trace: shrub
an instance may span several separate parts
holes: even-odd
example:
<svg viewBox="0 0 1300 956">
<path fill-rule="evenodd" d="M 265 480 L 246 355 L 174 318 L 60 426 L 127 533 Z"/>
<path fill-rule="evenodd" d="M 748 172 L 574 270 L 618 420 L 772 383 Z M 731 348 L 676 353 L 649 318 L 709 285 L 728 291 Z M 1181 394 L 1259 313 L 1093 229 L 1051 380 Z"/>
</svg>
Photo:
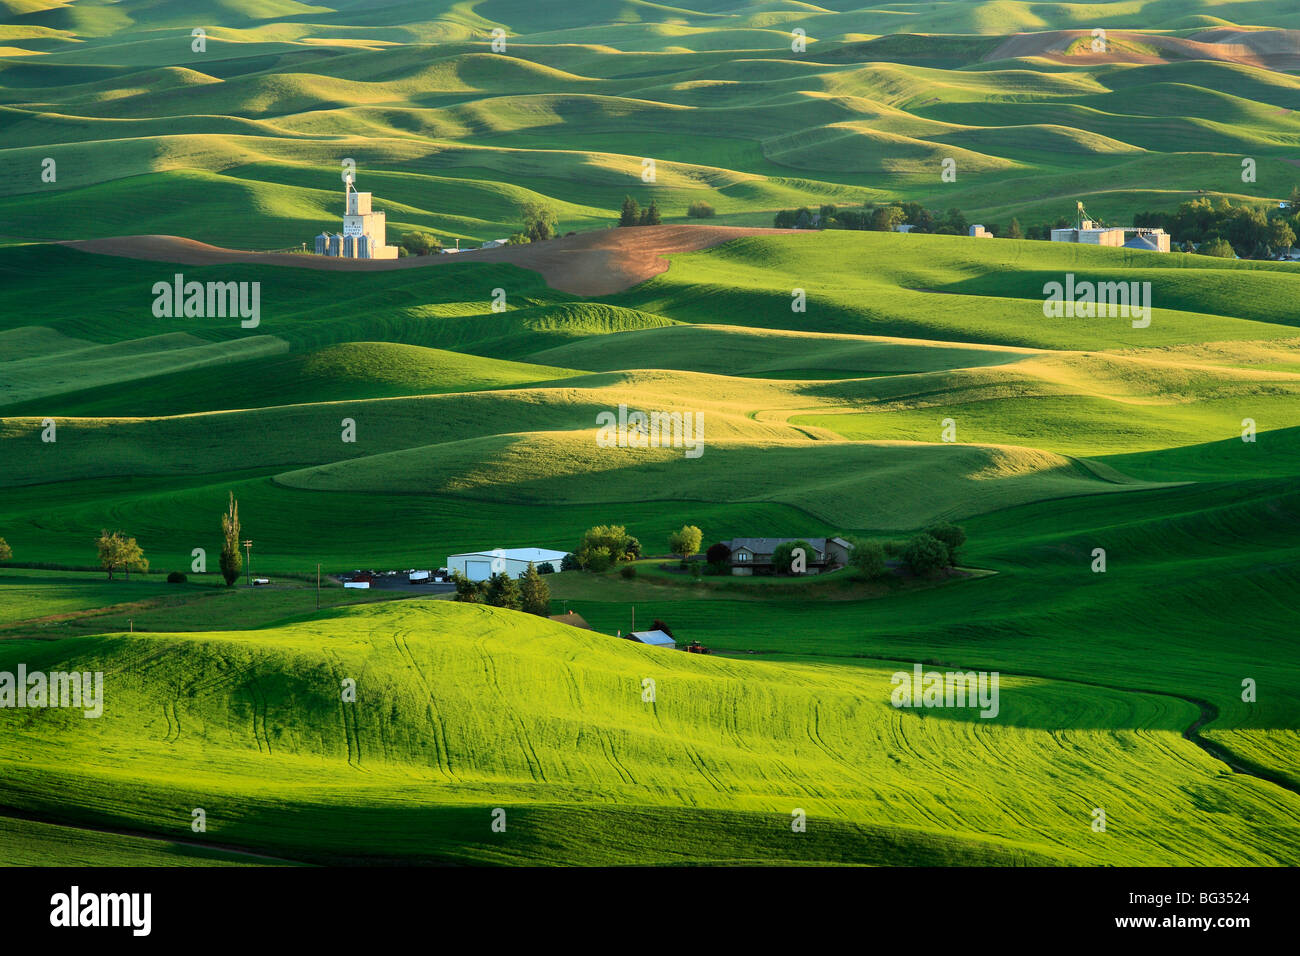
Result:
<svg viewBox="0 0 1300 956">
<path fill-rule="evenodd" d="M 556 570 L 552 562 L 544 562 L 537 567 L 538 574 L 553 574 Z"/>
<path fill-rule="evenodd" d="M 711 546 L 706 553 L 706 560 L 712 565 L 729 563 L 732 551 L 725 543 L 719 542 Z"/>
<path fill-rule="evenodd" d="M 405 233 L 400 242 L 400 246 L 406 249 L 410 255 L 421 256 L 427 256 L 439 252 L 442 248 L 441 242 L 430 233 L 418 231 Z"/>
<path fill-rule="evenodd" d="M 896 539 L 885 541 L 883 548 L 887 556 L 896 558 L 902 556 L 907 546 L 907 542 Z"/>
<path fill-rule="evenodd" d="M 561 562 L 560 571 L 566 571 L 579 570 L 581 565 L 576 555 L 572 552 L 565 555 Z"/>
<path fill-rule="evenodd" d="M 636 577 L 637 573 L 637 568 L 632 564 L 625 564 L 620 569 L 621 576 L 625 579 L 632 579 Z"/>
<path fill-rule="evenodd" d="M 687 216 L 691 218 L 711 218 L 715 216 L 715 208 L 706 202 L 697 200 L 689 205 L 687 212 Z"/>
<path fill-rule="evenodd" d="M 586 558 L 586 570 L 597 573 L 601 573 L 608 570 L 614 562 L 607 547 L 602 546 L 588 550 Z"/>
<path fill-rule="evenodd" d="M 848 564 L 862 577 L 868 579 L 880 578 L 887 573 L 885 554 L 885 548 L 877 541 L 861 541 L 856 543 L 849 555 Z"/>
<path fill-rule="evenodd" d="M 178 571 L 173 571 L 168 574 L 166 579 L 167 583 L 172 584 L 187 583 L 187 575 Z"/>
<path fill-rule="evenodd" d="M 930 574 L 947 566 L 949 555 L 947 545 L 928 534 L 922 533 L 909 540 L 903 554 L 903 559 L 911 571 L 918 576 Z"/>
<path fill-rule="evenodd" d="M 484 596 L 484 582 L 475 582 L 470 580 L 459 571 L 451 571 L 451 578 L 456 590 L 455 601 L 470 603 L 482 603 Z"/>
</svg>

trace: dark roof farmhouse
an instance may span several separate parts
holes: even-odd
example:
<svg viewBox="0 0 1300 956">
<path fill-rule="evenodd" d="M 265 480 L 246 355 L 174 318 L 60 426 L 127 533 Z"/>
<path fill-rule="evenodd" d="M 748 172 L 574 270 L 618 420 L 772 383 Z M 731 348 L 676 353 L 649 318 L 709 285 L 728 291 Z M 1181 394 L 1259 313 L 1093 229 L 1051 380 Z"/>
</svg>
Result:
<svg viewBox="0 0 1300 956">
<path fill-rule="evenodd" d="M 803 541 L 812 546 L 814 552 L 807 556 L 807 573 L 812 574 L 845 566 L 852 547 L 850 542 L 840 537 L 808 537 L 804 538 L 784 537 L 739 537 L 723 542 L 731 551 L 730 562 L 732 575 L 742 575 L 772 573 L 774 569 L 772 559 L 774 551 L 782 544 Z"/>
</svg>

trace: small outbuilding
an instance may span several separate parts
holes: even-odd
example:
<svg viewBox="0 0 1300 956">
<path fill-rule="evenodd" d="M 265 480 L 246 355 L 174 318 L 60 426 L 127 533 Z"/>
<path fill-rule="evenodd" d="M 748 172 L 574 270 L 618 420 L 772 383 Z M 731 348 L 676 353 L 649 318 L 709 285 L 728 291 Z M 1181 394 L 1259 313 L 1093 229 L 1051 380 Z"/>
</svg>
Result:
<svg viewBox="0 0 1300 956">
<path fill-rule="evenodd" d="M 672 648 L 676 646 L 675 640 L 669 635 L 661 630 L 651 630 L 638 632 L 634 631 L 629 634 L 629 637 L 647 645 Z"/>
</svg>

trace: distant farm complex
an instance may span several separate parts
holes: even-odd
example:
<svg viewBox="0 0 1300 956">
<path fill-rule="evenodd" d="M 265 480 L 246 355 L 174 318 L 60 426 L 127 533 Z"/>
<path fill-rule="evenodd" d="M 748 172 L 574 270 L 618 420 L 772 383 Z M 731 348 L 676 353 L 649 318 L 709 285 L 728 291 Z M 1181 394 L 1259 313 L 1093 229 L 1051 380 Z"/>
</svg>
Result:
<svg viewBox="0 0 1300 956">
<path fill-rule="evenodd" d="M 1171 237 L 1164 229 L 1152 227 L 1116 227 L 1106 226 L 1085 217 L 1083 205 L 1078 203 L 1079 219 L 1074 227 L 1051 229 L 1051 241 L 1081 243 L 1109 247 L 1126 248 L 1169 253 L 1171 249 Z"/>
<path fill-rule="evenodd" d="M 315 254 L 349 258 L 374 259 L 394 259 L 398 257 L 398 247 L 386 245 L 386 213 L 372 209 L 372 193 L 356 191 L 350 173 L 346 179 L 345 196 L 345 213 L 343 219 L 343 232 L 334 234 L 322 233 L 315 238 Z"/>
</svg>

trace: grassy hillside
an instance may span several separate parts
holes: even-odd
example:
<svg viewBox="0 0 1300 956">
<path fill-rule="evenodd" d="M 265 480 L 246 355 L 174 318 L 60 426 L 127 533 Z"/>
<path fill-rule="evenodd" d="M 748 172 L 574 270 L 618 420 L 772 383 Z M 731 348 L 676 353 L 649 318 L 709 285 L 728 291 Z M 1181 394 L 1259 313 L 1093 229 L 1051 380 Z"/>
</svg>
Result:
<svg viewBox="0 0 1300 956">
<path fill-rule="evenodd" d="M 925 862 L 940 858 L 986 863 L 1101 862 L 1141 855 L 1168 862 L 1290 862 L 1292 842 L 1284 836 L 1296 797 L 1280 802 L 1252 781 L 1224 777 L 1215 761 L 1178 735 L 1194 709 L 1165 699 L 1004 675 L 1004 709 L 995 720 L 926 718 L 888 705 L 890 666 L 844 668 L 712 660 L 650 649 L 504 611 L 428 602 L 353 610 L 268 632 L 103 637 L 23 650 L 31 660 L 103 670 L 114 691 L 112 710 L 97 722 L 85 721 L 84 758 L 72 763 L 61 745 L 70 715 L 46 711 L 5 734 L 3 799 L 18 807 L 40 799 L 38 787 L 81 785 L 69 811 L 81 820 L 125 822 L 163 834 L 188 829 L 188 815 L 158 806 L 206 807 L 209 838 L 325 862 L 374 857 L 447 862 L 629 862 L 626 848 L 582 837 L 603 818 L 565 808 L 574 802 L 611 809 L 615 831 L 636 838 L 639 814 L 672 806 L 678 818 L 670 840 L 654 840 L 632 853 L 642 863 L 736 858 L 739 836 L 705 824 L 720 813 L 740 826 L 752 862 Z M 1207 800 L 1244 809 L 1256 822 L 1223 829 L 1203 826 L 1198 805 Z M 112 764 L 111 776 L 132 786 L 108 790 L 99 745 L 135 739 L 148 744 Z M 1110 806 L 1117 823 L 1102 841 L 1088 827 L 1092 804 Z M 1170 853 L 1167 835 L 1188 826 L 1200 835 L 1194 849 Z M 1071 712 L 1077 728 L 1067 744 L 1040 726 Z M 811 840 L 790 832 L 787 823 L 795 807 L 809 813 Z M 339 703 L 339 685 L 346 678 L 357 680 L 357 703 Z M 324 777 L 337 784 L 304 800 L 303 783 Z M 564 824 L 578 830 L 558 848 L 546 837 Z M 506 833 L 491 832 L 491 810 L 506 809 Z M 645 677 L 657 684 L 653 703 L 641 700 Z M 252 801 L 241 798 L 252 775 L 260 782 Z"/>
<path fill-rule="evenodd" d="M 1033 241 L 841 230 L 738 233 L 691 226 L 770 226 L 777 210 L 904 200 L 992 225 L 1038 225 L 1086 209 L 1114 223 L 1201 196 L 1275 209 L 1297 183 L 1300 15 L 1283 0 L 1054 5 L 987 0 L 888 5 L 451 2 L 396 4 L 126 0 L 111 4 L 0 0 L 0 365 L 0 535 L 14 552 L 0 570 L 0 667 L 101 669 L 109 694 L 104 717 L 0 708 L 0 860 L 46 865 L 332 863 L 544 864 L 1295 865 L 1300 785 L 1300 667 L 1294 653 L 1300 573 L 1300 278 L 1294 264 Z M 342 589 L 336 577 L 354 569 L 440 568 L 452 554 L 501 547 L 576 548 L 584 528 L 623 523 L 643 546 L 635 575 L 570 571 L 549 576 L 552 614 L 575 611 L 595 630 L 399 591 Z M 345 271 L 294 254 L 198 265 L 89 252 L 61 240 L 168 235 L 246 250 L 294 251 L 340 223 L 343 161 L 352 159 L 395 239 L 417 228 L 463 248 L 518 232 L 528 203 L 550 206 L 564 241 Z M 843 569 L 815 578 L 691 577 L 667 553 L 670 532 L 696 524 L 704 547 L 735 537 L 848 535 L 890 544 L 891 575 L 868 582 Z M 1001 713 L 890 707 L 890 675 L 913 665 L 1001 672 Z M 1046 286 L 1069 277 L 1150 287 L 1150 322 L 1045 315 Z M 698 416 L 702 451 L 603 445 L 599 417 L 621 409 Z M 154 285 L 185 281 L 257 284 L 259 319 L 155 312 Z M 937 520 L 959 521 L 969 535 L 952 572 L 924 578 L 901 566 L 899 544 Z M 263 587 L 224 586 L 217 575 L 222 512 L 233 492 Z M 152 567 L 127 579 L 94 570 L 101 528 L 135 536 Z M 650 648 L 613 637 L 658 619 L 711 656 Z M 626 195 L 661 210 L 661 230 L 611 229 Z M 215 263 L 212 251 L 154 240 L 108 250 Z M 208 833 L 190 830 L 191 808 L 207 810 Z M 698 200 L 717 215 L 687 219 Z"/>
<path fill-rule="evenodd" d="M 916 8 L 866 7 L 838 10 L 789 3 L 761 9 L 627 4 L 612 13 L 589 2 L 543 12 L 513 1 L 467 5 L 443 0 L 366 15 L 353 6 L 278 4 L 193 10 L 176 4 L 63 5 L 11 13 L 0 58 L 0 147 L 18 174 L 4 182 L 7 234 L 35 238 L 79 238 L 139 232 L 172 233 L 248 249 L 297 247 L 338 218 L 341 160 L 357 160 L 362 188 L 374 189 L 395 233 L 420 226 L 452 239 L 489 240 L 517 229 L 521 203 L 544 198 L 557 210 L 562 231 L 610 224 L 625 193 L 656 199 L 669 220 L 683 221 L 690 201 L 708 201 L 726 222 L 764 223 L 781 207 L 903 198 L 964 211 L 985 221 L 1051 221 L 1085 197 L 1094 213 L 1125 222 L 1139 209 L 1208 193 L 1268 201 L 1286 198 L 1297 177 L 1288 155 L 1297 134 L 1294 44 L 1283 31 L 1300 25 L 1287 4 L 1136 3 L 1105 8 L 1106 50 L 1092 51 L 1093 7 L 956 0 Z M 196 52 L 186 36 L 207 13 L 207 46 Z M 1255 181 L 1241 181 L 1243 155 L 1259 163 Z M 645 158 L 657 160 L 654 183 L 640 179 Z M 58 164 L 55 182 L 39 177 L 46 158 Z M 956 161 L 956 182 L 939 177 L 945 159 Z M 504 51 L 490 42 L 497 27 L 507 35 Z M 807 49 L 794 50 L 795 29 L 807 35 Z"/>
</svg>

